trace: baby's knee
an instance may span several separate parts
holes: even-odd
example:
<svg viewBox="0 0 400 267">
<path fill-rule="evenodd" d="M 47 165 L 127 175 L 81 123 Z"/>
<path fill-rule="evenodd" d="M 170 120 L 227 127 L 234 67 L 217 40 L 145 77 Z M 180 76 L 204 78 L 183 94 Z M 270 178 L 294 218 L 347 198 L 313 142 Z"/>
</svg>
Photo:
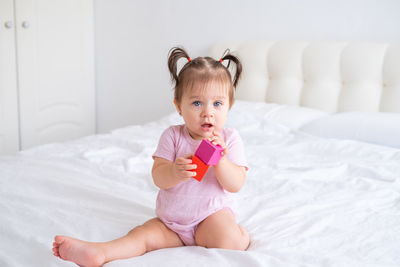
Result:
<svg viewBox="0 0 400 267">
<path fill-rule="evenodd" d="M 238 233 L 227 233 L 222 236 L 221 236 L 216 239 L 213 247 L 217 248 L 233 250 L 246 250 L 249 245 L 249 237 L 246 231 L 242 232 Z"/>
<path fill-rule="evenodd" d="M 243 241 L 238 239 L 228 238 L 230 239 L 219 240 L 215 242 L 215 246 L 212 247 L 223 249 L 234 250 L 245 250 L 247 246 L 245 247 Z"/>
</svg>

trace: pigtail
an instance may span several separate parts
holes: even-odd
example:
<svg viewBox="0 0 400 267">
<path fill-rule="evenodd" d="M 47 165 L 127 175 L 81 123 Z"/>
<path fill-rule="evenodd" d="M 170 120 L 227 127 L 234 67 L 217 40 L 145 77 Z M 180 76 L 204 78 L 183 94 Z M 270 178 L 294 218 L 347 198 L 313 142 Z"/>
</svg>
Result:
<svg viewBox="0 0 400 267">
<path fill-rule="evenodd" d="M 241 76 L 242 70 L 242 65 L 238 57 L 237 57 L 233 55 L 228 52 L 228 53 L 221 58 L 220 61 L 221 62 L 225 60 L 229 60 L 227 67 L 228 69 L 229 67 L 231 62 L 234 62 L 236 65 L 236 71 L 233 80 L 233 85 L 235 89 Z"/>
<path fill-rule="evenodd" d="M 191 60 L 187 53 L 183 48 L 177 47 L 173 47 L 169 52 L 168 62 L 168 66 L 170 73 L 172 82 L 176 82 L 175 83 L 176 86 L 179 82 L 177 70 L 177 64 L 179 59 L 184 58 L 185 58 L 190 62 Z"/>
</svg>

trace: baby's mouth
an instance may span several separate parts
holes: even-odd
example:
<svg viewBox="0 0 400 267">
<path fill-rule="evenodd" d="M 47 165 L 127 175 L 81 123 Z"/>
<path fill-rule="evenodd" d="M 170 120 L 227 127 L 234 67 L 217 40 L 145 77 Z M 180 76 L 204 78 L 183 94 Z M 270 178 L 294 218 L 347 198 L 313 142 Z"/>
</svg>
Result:
<svg viewBox="0 0 400 267">
<path fill-rule="evenodd" d="M 213 126 L 213 124 L 209 123 L 205 123 L 201 125 L 202 129 L 206 129 L 204 130 L 211 129 Z"/>
</svg>

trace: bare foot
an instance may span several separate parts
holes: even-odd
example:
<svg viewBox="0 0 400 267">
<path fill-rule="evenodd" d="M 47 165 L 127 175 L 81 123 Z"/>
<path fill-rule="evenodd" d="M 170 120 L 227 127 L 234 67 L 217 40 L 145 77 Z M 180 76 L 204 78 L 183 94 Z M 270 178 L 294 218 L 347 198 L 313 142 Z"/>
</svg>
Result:
<svg viewBox="0 0 400 267">
<path fill-rule="evenodd" d="M 97 247 L 95 243 L 87 242 L 72 238 L 64 236 L 55 236 L 55 241 L 53 244 L 53 251 L 54 255 L 64 260 L 73 262 L 80 266 L 89 267 L 98 267 L 104 265 L 105 257 L 102 251 Z"/>
</svg>

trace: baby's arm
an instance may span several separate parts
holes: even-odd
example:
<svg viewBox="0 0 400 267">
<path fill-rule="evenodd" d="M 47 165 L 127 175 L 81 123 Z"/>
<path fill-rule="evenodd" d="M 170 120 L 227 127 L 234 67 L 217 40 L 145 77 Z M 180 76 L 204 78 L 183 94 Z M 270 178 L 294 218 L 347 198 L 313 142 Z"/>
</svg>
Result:
<svg viewBox="0 0 400 267">
<path fill-rule="evenodd" d="M 223 157 L 215 167 L 214 165 L 214 171 L 218 181 L 223 188 L 229 192 L 238 192 L 242 187 L 245 181 L 246 177 L 246 171 L 245 167 L 238 166 L 231 162 L 227 157 Z"/>
<path fill-rule="evenodd" d="M 192 164 L 191 165 L 192 161 L 190 157 L 186 158 L 180 157 L 176 158 L 175 162 L 172 162 L 163 158 L 155 157 L 153 166 L 152 171 L 152 175 L 155 185 L 161 189 L 167 189 L 171 188 L 184 181 L 191 179 L 196 173 L 188 170 L 192 170 L 197 168 L 196 164 Z"/>
<path fill-rule="evenodd" d="M 224 140 L 218 132 L 213 132 L 214 136 L 211 141 L 215 145 L 219 144 L 223 149 L 224 147 L 223 156 L 217 165 L 214 166 L 214 171 L 218 181 L 223 188 L 229 192 L 238 192 L 242 187 L 245 181 L 246 177 L 246 171 L 245 167 L 239 166 L 231 162 L 225 155 L 229 152 L 225 145 Z"/>
</svg>

